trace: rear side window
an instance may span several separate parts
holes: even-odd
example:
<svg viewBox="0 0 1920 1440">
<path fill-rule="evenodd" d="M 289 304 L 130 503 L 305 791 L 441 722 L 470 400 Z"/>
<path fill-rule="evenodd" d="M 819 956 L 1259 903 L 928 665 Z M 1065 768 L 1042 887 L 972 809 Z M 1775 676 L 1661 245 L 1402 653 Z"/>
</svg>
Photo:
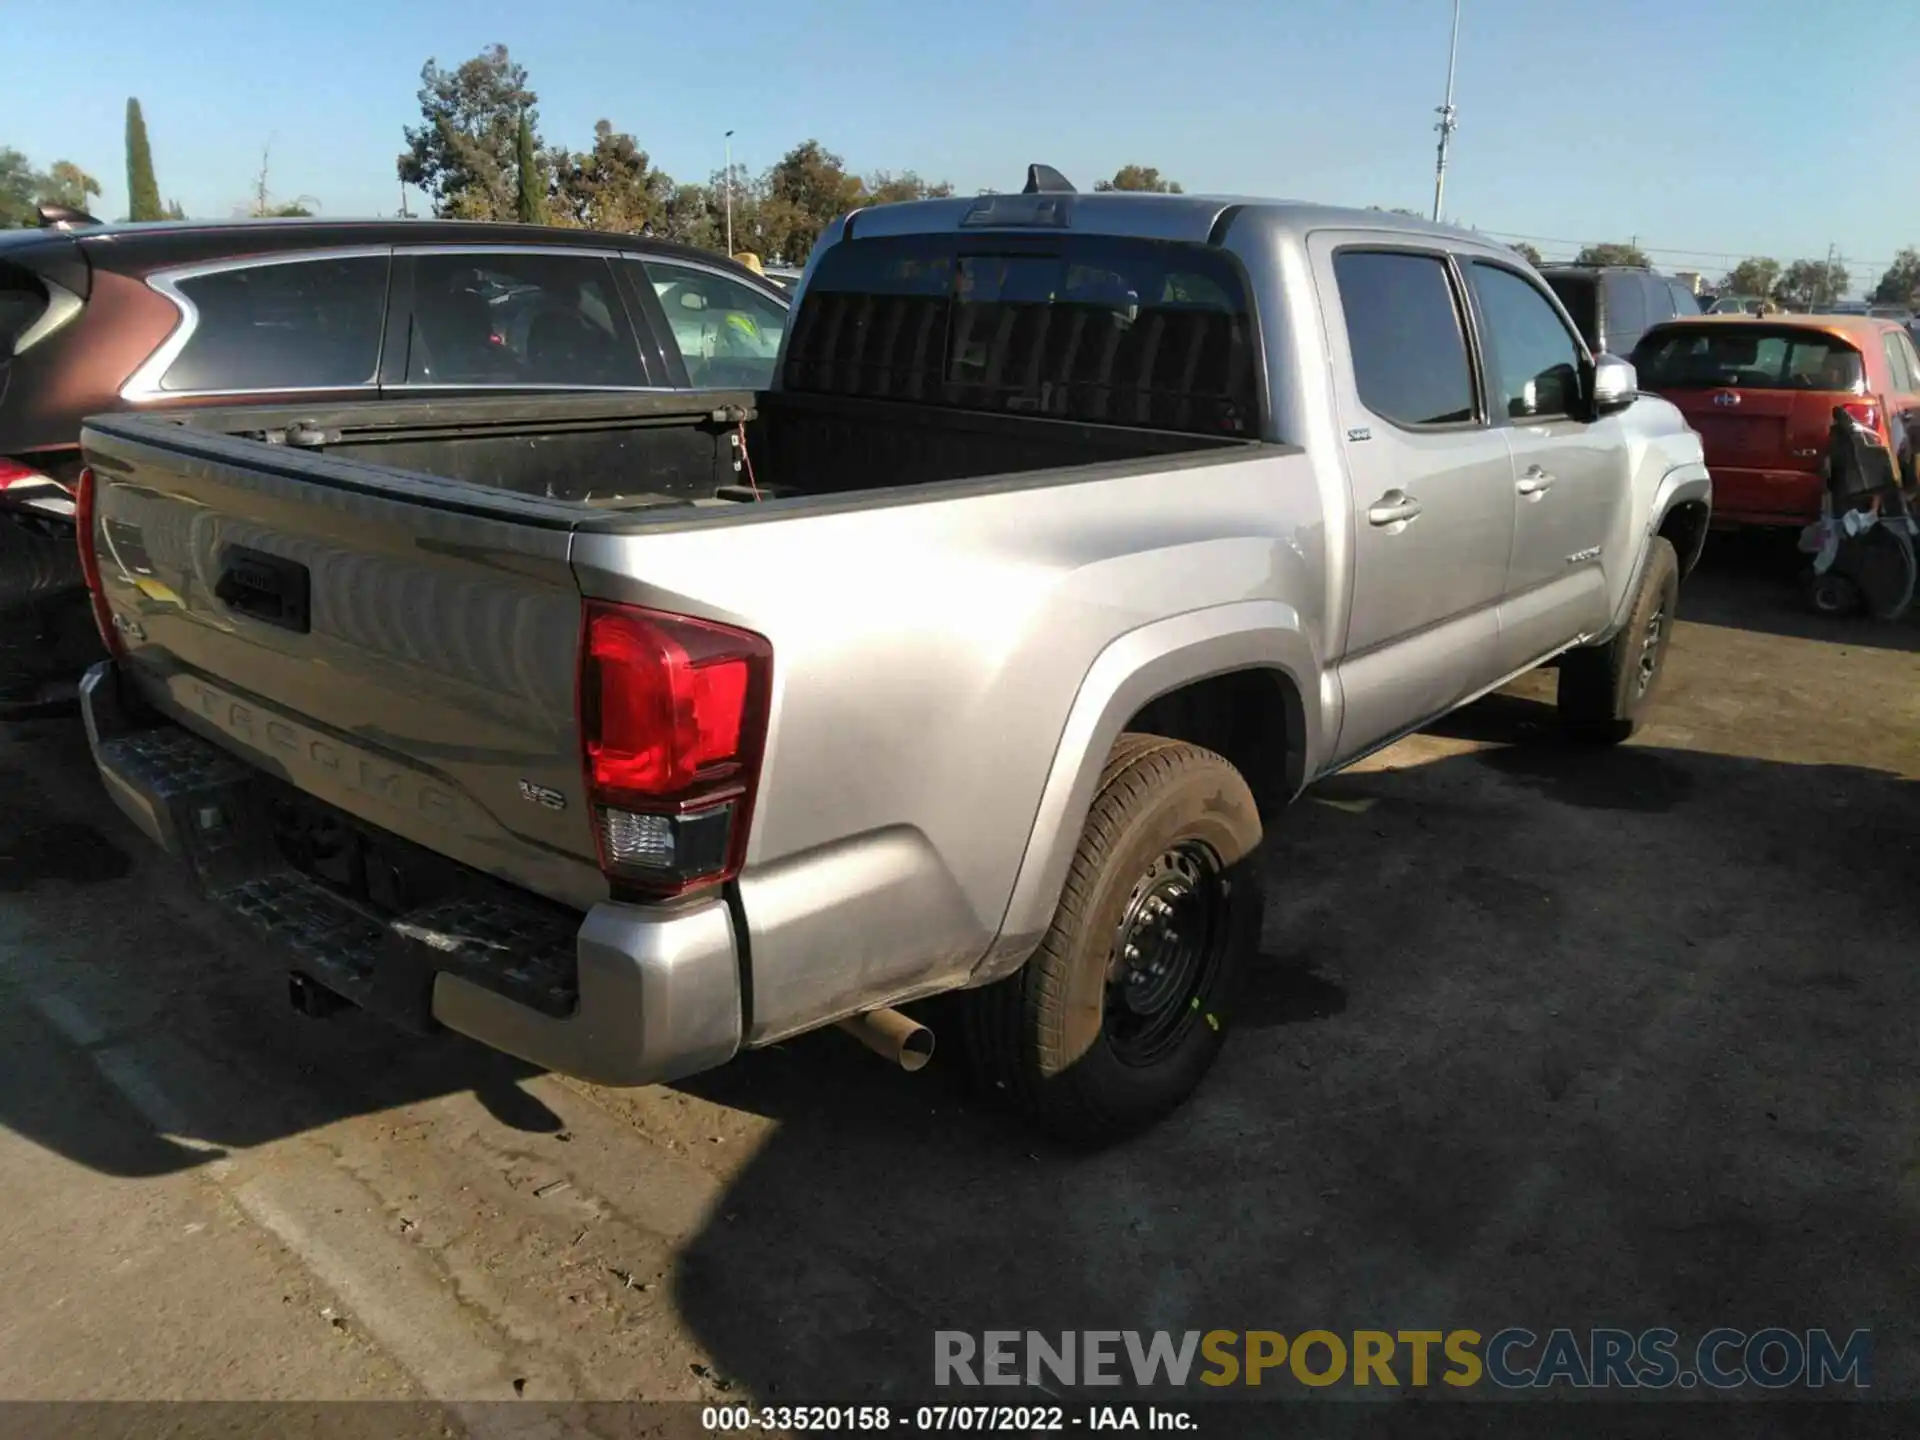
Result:
<svg viewBox="0 0 1920 1440">
<path fill-rule="evenodd" d="M 1359 398 L 1369 411 L 1405 426 L 1460 424 L 1475 420 L 1473 387 L 1461 317 L 1444 260 L 1439 256 L 1394 252 L 1344 251 L 1335 256 L 1334 266 Z"/>
<path fill-rule="evenodd" d="M 1862 356 L 1844 340 L 1817 331 L 1738 323 L 1663 328 L 1650 332 L 1632 357 L 1643 387 L 1654 390 L 1716 388 L 1787 389 L 1857 393 L 1865 384 Z"/>
<path fill-rule="evenodd" d="M 13 355 L 16 340 L 40 319 L 48 304 L 46 292 L 30 277 L 23 275 L 11 275 L 0 269 L 0 362 Z"/>
<path fill-rule="evenodd" d="M 787 389 L 929 403 L 957 408 L 1227 436 L 1255 436 L 1260 426 L 1260 372 L 1252 304 L 1238 263 L 1218 248 L 1094 235 L 1068 237 L 916 235 L 848 241 L 821 255 L 794 321 L 782 378 Z"/>
<path fill-rule="evenodd" d="M 388 260 L 383 256 L 309 259 L 249 266 L 178 280 L 177 287 L 198 314 L 186 345 L 160 381 L 163 392 L 355 388 L 375 384 L 379 362 L 387 292 Z"/>
<path fill-rule="evenodd" d="M 1645 280 L 1639 275 L 1616 274 L 1608 276 L 1605 281 L 1604 335 L 1605 348 L 1616 353 L 1631 349 L 1654 318 L 1666 319 L 1667 315 L 1656 317 L 1649 315 Z"/>
<path fill-rule="evenodd" d="M 1559 299 L 1590 348 L 1599 349 L 1597 300 L 1598 286 L 1596 278 L 1592 276 L 1559 274 L 1546 276 L 1548 285 Z"/>
<path fill-rule="evenodd" d="M 696 267 L 649 259 L 638 279 L 654 290 L 693 387 L 765 389 L 771 384 L 779 346 L 786 327 L 787 308 L 742 281 Z"/>
<path fill-rule="evenodd" d="M 1887 332 L 1882 335 L 1883 350 L 1896 391 L 1903 394 L 1911 394 L 1915 389 L 1915 378 L 1908 366 L 1906 355 L 1901 343 L 1904 337 L 1893 332 Z"/>
<path fill-rule="evenodd" d="M 408 385 L 638 387 L 646 384 L 637 347 L 605 258 L 592 255 L 569 256 L 540 252 L 434 253 L 413 257 L 413 303 L 405 377 Z"/>
</svg>

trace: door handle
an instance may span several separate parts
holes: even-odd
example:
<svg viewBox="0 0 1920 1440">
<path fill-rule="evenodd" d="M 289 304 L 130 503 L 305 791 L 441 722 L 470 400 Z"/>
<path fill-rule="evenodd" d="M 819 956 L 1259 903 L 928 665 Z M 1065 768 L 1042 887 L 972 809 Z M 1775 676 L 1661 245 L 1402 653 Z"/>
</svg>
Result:
<svg viewBox="0 0 1920 1440">
<path fill-rule="evenodd" d="M 1555 477 L 1535 464 L 1529 467 L 1525 474 L 1517 483 L 1517 490 L 1520 495 L 1536 498 L 1547 493 L 1555 482 Z"/>
<path fill-rule="evenodd" d="M 1370 524 L 1377 527 L 1383 527 L 1416 519 L 1424 510 L 1416 498 L 1397 490 L 1386 492 L 1366 513 Z"/>
</svg>

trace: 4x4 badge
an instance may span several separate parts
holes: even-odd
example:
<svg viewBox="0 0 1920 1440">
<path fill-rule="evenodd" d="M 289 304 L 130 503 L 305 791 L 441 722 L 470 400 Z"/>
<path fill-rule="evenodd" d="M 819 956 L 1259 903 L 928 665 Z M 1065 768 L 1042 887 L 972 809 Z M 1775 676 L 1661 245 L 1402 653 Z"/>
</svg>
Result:
<svg viewBox="0 0 1920 1440">
<path fill-rule="evenodd" d="M 567 805 L 566 796 L 559 790 L 543 786 L 523 779 L 518 782 L 519 793 L 523 799 L 556 811 L 564 810 Z"/>
</svg>

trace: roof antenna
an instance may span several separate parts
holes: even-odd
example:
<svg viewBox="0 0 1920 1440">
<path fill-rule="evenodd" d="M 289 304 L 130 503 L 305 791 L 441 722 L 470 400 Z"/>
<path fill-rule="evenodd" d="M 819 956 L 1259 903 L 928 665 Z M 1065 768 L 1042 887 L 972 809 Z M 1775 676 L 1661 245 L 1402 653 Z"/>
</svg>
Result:
<svg viewBox="0 0 1920 1440">
<path fill-rule="evenodd" d="M 1028 166 L 1027 179 L 1022 194 L 1056 193 L 1076 193 L 1074 185 L 1061 172 L 1045 164 L 1033 163 Z"/>
<path fill-rule="evenodd" d="M 48 203 L 41 203 L 35 206 L 40 227 L 65 229 L 75 226 L 96 226 L 102 223 L 96 217 L 78 208 Z"/>
</svg>

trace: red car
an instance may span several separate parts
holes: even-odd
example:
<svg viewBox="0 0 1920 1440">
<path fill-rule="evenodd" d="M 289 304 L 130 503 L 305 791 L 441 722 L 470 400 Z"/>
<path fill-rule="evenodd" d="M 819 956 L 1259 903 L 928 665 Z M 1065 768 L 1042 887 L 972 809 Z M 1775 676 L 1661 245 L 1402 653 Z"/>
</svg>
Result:
<svg viewBox="0 0 1920 1440">
<path fill-rule="evenodd" d="M 1642 391 L 1660 395 L 1678 406 L 1702 437 L 1713 486 L 1714 525 L 1800 527 L 1819 519 L 1830 426 L 1838 406 L 1877 432 L 1897 458 L 1903 485 L 1915 485 L 1914 452 L 1920 445 L 1920 353 L 1898 320 L 1865 316 L 1716 315 L 1674 320 L 1650 329 L 1632 354 Z"/>
</svg>

